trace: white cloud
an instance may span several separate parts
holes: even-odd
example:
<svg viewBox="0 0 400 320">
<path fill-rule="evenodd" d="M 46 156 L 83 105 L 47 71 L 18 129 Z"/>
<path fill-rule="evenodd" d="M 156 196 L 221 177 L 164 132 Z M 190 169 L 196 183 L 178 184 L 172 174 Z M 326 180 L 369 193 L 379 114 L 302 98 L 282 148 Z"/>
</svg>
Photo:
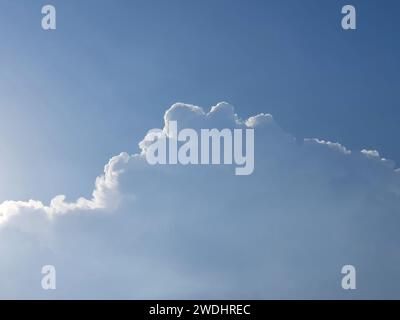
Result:
<svg viewBox="0 0 400 320">
<path fill-rule="evenodd" d="M 310 139 L 306 138 L 304 141 L 306 142 L 304 143 L 310 143 L 310 144 L 314 143 L 316 144 L 325 145 L 330 148 L 338 151 L 344 154 L 351 154 L 351 151 L 339 143 L 335 143 L 328 141 L 322 140 L 316 139 L 318 138 Z"/>
<path fill-rule="evenodd" d="M 243 177 L 235 176 L 230 166 L 183 166 L 179 165 L 149 166 L 143 158 L 151 135 L 165 136 L 167 129 L 149 132 L 139 144 L 140 150 L 135 156 L 123 153 L 112 158 L 105 167 L 104 174 L 97 178 L 91 199 L 80 198 L 75 202 L 66 202 L 64 196 L 58 195 L 46 206 L 40 201 L 5 201 L 0 206 L 0 297 L 53 298 L 296 298 L 399 297 L 399 279 L 400 255 L 397 251 L 400 238 L 398 231 L 400 208 L 400 176 L 393 163 L 380 157 L 376 151 L 352 152 L 340 144 L 317 139 L 308 139 L 299 143 L 276 124 L 271 115 L 263 114 L 242 121 L 234 112 L 233 107 L 226 103 L 218 104 L 207 113 L 198 107 L 180 103 L 172 106 L 164 115 L 164 121 L 177 120 L 180 127 L 203 128 L 254 127 L 256 134 L 256 159 L 254 175 Z M 354 264 L 358 271 L 359 289 L 353 293 L 341 291 L 341 267 L 346 264 Z M 40 289 L 40 268 L 47 263 L 57 267 L 58 287 L 55 292 L 46 292 Z"/>
<path fill-rule="evenodd" d="M 26 202 L 22 201 L 4 201 L 0 206 L 0 225 L 6 223 L 9 218 L 25 210 L 39 211 L 46 215 L 50 218 L 55 215 L 76 211 L 94 210 L 101 209 L 109 210 L 116 207 L 119 201 L 118 188 L 118 177 L 123 171 L 120 165 L 129 162 L 129 155 L 125 153 L 121 153 L 121 154 L 110 159 L 109 163 L 104 167 L 104 174 L 96 178 L 95 187 L 91 199 L 80 198 L 75 202 L 67 203 L 64 195 L 58 195 L 53 198 L 48 206 L 43 205 L 42 201 L 30 200 Z"/>
</svg>

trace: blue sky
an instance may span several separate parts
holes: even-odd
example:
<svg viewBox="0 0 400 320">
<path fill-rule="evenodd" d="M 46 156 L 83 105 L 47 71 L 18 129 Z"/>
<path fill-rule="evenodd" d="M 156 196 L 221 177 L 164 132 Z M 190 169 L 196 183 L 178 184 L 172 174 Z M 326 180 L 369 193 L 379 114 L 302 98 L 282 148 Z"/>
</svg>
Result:
<svg viewBox="0 0 400 320">
<path fill-rule="evenodd" d="M 400 152 L 397 141 L 400 131 L 399 91 L 400 46 L 397 36 L 400 26 L 398 1 L 335 1 L 299 0 L 259 1 L 217 0 L 187 1 L 61 0 L 43 1 L 1 0 L 0 5 L 0 38 L 2 42 L 0 53 L 0 138 L 1 170 L 0 201 L 38 199 L 48 203 L 56 194 L 64 194 L 72 201 L 81 196 L 90 197 L 94 181 L 110 158 L 122 151 L 138 152 L 137 144 L 149 129 L 163 126 L 162 115 L 174 102 L 184 102 L 208 108 L 220 101 L 226 101 L 233 105 L 240 117 L 245 118 L 261 113 L 270 113 L 282 129 L 297 138 L 317 138 L 341 143 L 351 150 L 376 149 L 384 157 L 400 163 Z M 357 31 L 344 31 L 341 27 L 341 7 L 349 2 L 357 8 Z M 41 30 L 41 7 L 49 2 L 57 8 L 57 31 Z"/>
<path fill-rule="evenodd" d="M 75 197 L 89 190 L 93 179 L 108 158 L 122 150 L 135 151 L 136 143 L 148 128 L 160 126 L 158 119 L 172 103 L 179 101 L 205 106 L 224 100 L 238 107 L 243 118 L 261 112 L 270 112 L 282 127 L 297 137 L 317 137 L 340 142 L 356 150 L 366 147 L 379 150 L 383 156 L 400 161 L 400 156 L 395 139 L 399 134 L 399 81 L 398 77 L 400 48 L 394 36 L 400 23 L 396 17 L 399 7 L 396 1 L 386 1 L 384 6 L 378 1 L 353 1 L 358 13 L 358 30 L 345 32 L 340 27 L 342 1 L 250 1 L 246 6 L 240 1 L 86 1 L 52 1 L 58 11 L 58 29 L 54 32 L 44 32 L 40 27 L 42 1 L 6 1 L 1 1 L 2 72 L 0 76 L 2 157 L 3 166 L 11 169 L 1 173 L 0 199 L 33 197 L 50 198 L 55 188 L 60 188 L 70 196 Z M 38 187 L 36 173 L 42 177 Z"/>
</svg>

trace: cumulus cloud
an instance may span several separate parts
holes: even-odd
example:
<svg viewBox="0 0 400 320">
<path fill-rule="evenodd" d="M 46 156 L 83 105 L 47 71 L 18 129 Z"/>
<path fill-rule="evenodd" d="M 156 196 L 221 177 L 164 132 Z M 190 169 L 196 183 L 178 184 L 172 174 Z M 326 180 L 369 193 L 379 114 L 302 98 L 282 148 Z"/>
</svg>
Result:
<svg viewBox="0 0 400 320">
<path fill-rule="evenodd" d="M 231 105 L 223 101 L 206 112 L 201 107 L 180 103 L 175 104 L 164 114 L 164 128 L 149 131 L 139 145 L 139 150 L 134 154 L 122 153 L 112 158 L 97 179 L 91 198 L 68 203 L 63 195 L 55 196 L 48 206 L 39 201 L 6 201 L 0 204 L 0 297 L 7 298 L 287 298 L 363 298 L 400 297 L 399 274 L 400 256 L 397 251 L 400 238 L 398 231 L 400 208 L 400 175 L 393 162 L 382 158 L 377 151 L 350 151 L 341 144 L 317 139 L 298 141 L 280 128 L 271 115 L 262 114 L 242 120 Z M 231 165 L 148 165 L 145 159 L 146 150 L 153 138 L 170 139 L 168 125 L 171 120 L 177 121 L 180 128 L 255 128 L 255 170 L 251 176 L 235 176 Z M 54 264 L 57 270 L 57 290 L 50 292 L 40 289 L 40 268 L 46 264 Z M 341 290 L 341 266 L 352 263 L 357 269 L 358 290 L 351 292 Z"/>
<path fill-rule="evenodd" d="M 67 212 L 104 209 L 111 209 L 117 206 L 119 200 L 118 189 L 118 178 L 123 170 L 120 166 L 121 163 L 125 163 L 129 160 L 129 156 L 125 152 L 120 155 L 111 158 L 109 162 L 104 169 L 104 174 L 96 178 L 95 187 L 91 199 L 80 198 L 75 202 L 65 202 L 65 195 L 58 195 L 53 198 L 48 206 L 44 205 L 41 201 L 31 200 L 26 202 L 22 201 L 4 201 L 0 206 L 0 224 L 6 223 L 9 218 L 23 211 L 39 211 L 46 215 L 50 218 L 55 215 L 69 213 Z"/>
</svg>

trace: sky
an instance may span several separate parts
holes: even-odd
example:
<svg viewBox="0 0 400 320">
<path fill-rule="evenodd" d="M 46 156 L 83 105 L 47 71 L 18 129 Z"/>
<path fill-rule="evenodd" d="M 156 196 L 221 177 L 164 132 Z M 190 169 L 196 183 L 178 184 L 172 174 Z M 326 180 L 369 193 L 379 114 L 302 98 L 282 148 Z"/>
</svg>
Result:
<svg viewBox="0 0 400 320">
<path fill-rule="evenodd" d="M 177 1 L 94 1 L 60 0 L 44 1 L 0 0 L 0 38 L 2 42 L 0 53 L 0 202 L 5 213 L 14 212 L 6 201 L 24 201 L 0 230 L 0 237 L 4 239 L 0 254 L 9 260 L 2 270 L 20 270 L 20 278 L 33 285 L 22 286 L 17 275 L 8 281 L 0 297 L 97 297 L 100 288 L 100 297 L 166 297 L 170 291 L 173 297 L 207 297 L 213 293 L 218 297 L 333 297 L 348 298 L 335 286 L 340 276 L 334 273 L 351 258 L 367 267 L 362 279 L 369 279 L 382 268 L 398 280 L 395 267 L 399 257 L 394 253 L 399 238 L 393 228 L 398 224 L 399 184 L 395 164 L 389 166 L 383 158 L 400 163 L 400 152 L 397 144 L 400 94 L 398 77 L 400 49 L 396 36 L 400 27 L 397 15 L 400 6 L 397 1 L 351 0 L 357 11 L 357 30 L 345 31 L 341 28 L 341 9 L 348 1 L 285 0 L 275 1 Z M 144 169 L 132 155 L 141 151 L 138 144 L 150 129 L 164 127 L 164 113 L 177 102 L 203 107 L 205 114 L 220 101 L 227 101 L 243 120 L 261 113 L 272 114 L 274 131 L 270 136 L 260 128 L 260 150 L 254 175 L 243 180 L 222 169 L 206 168 L 204 173 L 181 168 Z M 44 292 L 35 286 L 35 272 L 43 262 L 55 260 L 62 283 L 87 277 L 86 269 L 63 271 L 67 264 L 80 258 L 99 269 L 99 278 L 87 278 L 88 291 L 59 287 L 55 293 Z M 107 196 L 92 196 L 95 178 L 102 175 L 104 166 L 115 156 L 129 167 L 118 181 L 104 181 Z M 210 236 L 235 268 L 224 265 L 223 257 L 200 270 L 201 263 L 188 253 L 187 260 L 178 253 L 199 247 L 201 257 L 207 260 L 205 235 Z M 247 243 L 252 249 L 246 258 L 237 262 L 231 253 L 238 240 L 225 232 L 223 220 L 235 215 L 231 232 L 238 232 L 243 224 L 242 236 L 257 234 Z M 400 285 L 382 283 L 379 275 L 370 287 L 359 290 L 355 297 L 399 297 Z M 62 193 L 70 204 L 83 196 L 90 202 L 65 209 L 63 203 L 50 210 L 23 204 L 31 198 L 50 208 L 49 202 Z M 57 30 L 45 31 L 41 28 L 41 7 L 51 2 L 57 8 Z M 221 191 L 221 197 L 214 198 L 212 190 L 224 190 L 229 184 L 237 187 L 232 194 L 248 189 L 240 204 Z M 148 263 L 158 266 L 166 272 L 154 271 L 160 279 L 150 280 L 154 274 L 145 274 L 147 282 L 136 287 L 132 284 L 148 267 Z M 115 258 L 115 267 L 136 265 L 114 276 L 96 264 Z M 153 222 L 162 232 L 136 237 L 136 213 L 143 231 Z M 347 255 L 343 241 L 323 236 L 318 229 L 330 234 L 339 229 L 343 239 L 355 244 Z M 296 263 L 311 271 L 320 282 L 304 289 L 311 280 L 292 266 Z M 184 230 L 196 227 L 197 222 L 206 234 L 198 234 L 198 242 L 188 240 Z M 184 190 L 178 181 L 192 175 L 199 188 Z M 77 239 L 88 241 L 77 249 L 68 241 L 71 230 L 76 230 Z M 91 220 L 82 211 L 117 211 Z M 197 193 L 212 200 L 187 209 Z M 330 146 L 322 140 L 340 144 L 352 152 L 350 156 L 342 155 L 341 149 Z M 309 261 L 312 252 L 325 261 L 314 269 Z M 351 221 L 349 228 L 357 231 L 348 236 L 339 219 Z M 231 280 L 249 273 L 259 278 L 236 282 Z M 300 237 L 303 250 L 295 251 L 289 249 Z M 108 279 L 116 286 L 104 291 L 102 279 Z M 48 221 L 40 215 L 58 215 L 60 210 L 62 217 Z M 294 146 L 283 138 L 283 132 L 297 140 Z M 220 288 L 212 288 L 213 278 L 222 279 Z M 168 231 L 171 223 L 179 232 L 174 237 Z M 107 245 L 110 235 L 119 233 L 119 237 Z M 96 257 L 81 258 L 93 249 Z M 268 255 L 256 254 L 267 245 Z M 18 251 L 35 238 L 28 250 Z M 363 149 L 379 151 L 379 157 L 367 152 Z M 169 175 L 179 175 L 176 182 L 168 180 Z M 187 220 L 180 216 L 185 211 L 191 211 Z M 273 174 L 270 169 L 275 162 L 280 163 Z M 269 222 L 276 227 L 257 228 Z M 168 248 L 154 249 L 165 241 Z M 248 261 L 257 261 L 262 266 L 248 265 Z M 277 272 L 281 283 L 272 283 Z M 30 210 L 40 212 L 31 220 Z M 221 175 L 220 181 L 214 182 L 214 174 Z M 115 197 L 122 203 L 114 209 Z M 301 223 L 297 230 L 293 222 L 299 219 Z M 233 202 L 225 208 L 226 197 Z M 148 205 L 154 196 L 157 204 Z M 325 245 L 324 249 L 316 245 L 318 241 Z M 131 233 L 123 227 L 132 225 Z M 373 258 L 383 262 L 380 267 Z M 53 245 L 43 247 L 49 240 Z"/>
</svg>

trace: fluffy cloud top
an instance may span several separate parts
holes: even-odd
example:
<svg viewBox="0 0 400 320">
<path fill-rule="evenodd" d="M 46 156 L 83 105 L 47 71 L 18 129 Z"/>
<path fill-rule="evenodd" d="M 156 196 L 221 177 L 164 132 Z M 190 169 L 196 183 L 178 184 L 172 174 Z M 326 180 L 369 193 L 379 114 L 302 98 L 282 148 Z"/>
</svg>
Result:
<svg viewBox="0 0 400 320">
<path fill-rule="evenodd" d="M 75 202 L 67 202 L 64 195 L 57 195 L 47 206 L 40 201 L 6 201 L 0 204 L 0 297 L 5 298 L 301 298 L 400 298 L 399 254 L 400 174 L 391 161 L 381 158 L 377 151 L 350 151 L 340 144 L 317 139 L 298 141 L 279 127 L 270 115 L 262 114 L 243 120 L 236 115 L 233 106 L 220 102 L 207 113 L 197 106 L 177 103 L 164 114 L 164 129 L 150 131 L 140 143 L 137 154 L 122 153 L 110 159 L 102 175 L 97 178 L 91 199 L 80 198 Z M 167 124 L 175 119 L 181 128 L 255 128 L 255 172 L 249 176 L 235 176 L 231 165 L 162 165 L 150 166 L 145 159 L 146 150 L 153 136 L 169 139 Z M 57 268 L 57 291 L 42 291 L 40 268 L 47 263 Z M 341 290 L 341 266 L 351 264 L 356 267 L 358 289 L 352 292 Z"/>
</svg>

